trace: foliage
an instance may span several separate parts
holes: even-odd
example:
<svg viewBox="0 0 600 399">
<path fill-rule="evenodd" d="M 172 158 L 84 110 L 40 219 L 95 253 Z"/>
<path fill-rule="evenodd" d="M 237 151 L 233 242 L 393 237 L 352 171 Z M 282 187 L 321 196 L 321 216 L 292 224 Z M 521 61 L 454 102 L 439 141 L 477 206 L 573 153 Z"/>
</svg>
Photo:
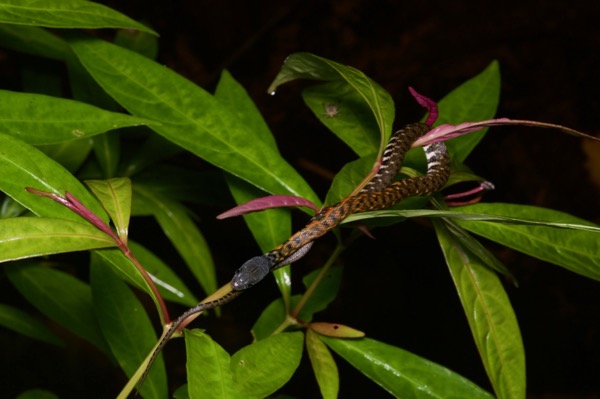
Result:
<svg viewBox="0 0 600 399">
<path fill-rule="evenodd" d="M 43 321 L 50 320 L 93 345 L 132 379 L 122 394 L 124 398 L 140 377 L 140 368 L 157 341 L 150 310 L 136 294 L 141 291 L 150 297 L 164 326 L 170 321 L 164 300 L 193 307 L 198 301 L 181 276 L 146 247 L 127 239 L 130 217 L 152 216 L 207 295 L 218 289 L 210 249 L 187 206 L 194 201 L 219 202 L 223 193 L 198 192 L 198 187 L 228 187 L 238 204 L 266 194 L 296 196 L 320 205 L 320 199 L 297 171 L 281 156 L 271 132 L 245 90 L 225 70 L 213 95 L 153 60 L 156 32 L 106 7 L 82 0 L 1 0 L 0 5 L 0 44 L 6 48 L 65 63 L 73 99 L 62 98 L 47 85 L 35 93 L 0 91 L 0 189 L 4 194 L 0 211 L 0 259 L 5 263 L 1 271 L 15 288 L 44 318 L 9 304 L 0 304 L 0 325 L 51 345 L 68 345 Z M 339 244 L 322 268 L 304 277 L 304 294 L 291 295 L 291 268 L 283 268 L 275 273 L 282 296 L 265 308 L 253 327 L 255 342 L 230 355 L 213 338 L 199 330 L 185 330 L 188 383 L 177 388 L 176 398 L 262 398 L 279 391 L 295 373 L 305 347 L 324 398 L 336 398 L 340 383 L 333 351 L 389 393 L 399 397 L 430 398 L 455 397 L 488 398 L 492 395 L 451 370 L 402 349 L 374 340 L 347 326 L 312 321 L 337 298 L 343 268 L 331 266 L 355 236 L 344 241 L 338 231 Z M 433 209 L 425 209 L 428 200 L 406 201 L 397 209 L 355 215 L 346 222 L 361 220 L 372 228 L 414 217 L 430 217 L 495 396 L 502 398 L 526 397 L 525 355 L 516 317 L 496 270 L 505 271 L 501 264 L 470 232 L 600 281 L 598 226 L 557 211 L 513 204 L 476 204 L 450 209 L 438 194 L 432 199 Z M 298 78 L 324 81 L 303 91 L 303 98 L 316 117 L 358 156 L 337 175 L 324 202 L 329 204 L 348 195 L 372 169 L 393 129 L 394 105 L 390 95 L 362 72 L 312 54 L 297 53 L 290 56 L 268 90 L 274 93 L 281 84 Z M 439 101 L 440 125 L 492 119 L 498 103 L 500 76 L 496 61 Z M 284 241 L 291 233 L 291 213 L 278 209 L 243 216 L 263 252 Z M 462 164 L 484 135 L 486 129 L 448 141 L 454 171 L 450 184 L 481 180 Z M 160 355 L 140 391 L 143 398 L 168 398 L 167 370 Z M 225 173 L 225 179 L 215 175 L 169 165 L 169 157 L 184 152 L 203 159 Z M 115 44 L 79 31 L 91 28 L 119 28 Z M 403 170 L 410 174 L 423 169 L 422 150 L 410 151 Z M 88 251 L 90 256 L 71 265 L 70 258 L 56 255 L 75 251 Z M 55 397 L 51 392 L 31 389 L 19 397 Z M 89 269 L 86 279 L 72 269 Z"/>
</svg>

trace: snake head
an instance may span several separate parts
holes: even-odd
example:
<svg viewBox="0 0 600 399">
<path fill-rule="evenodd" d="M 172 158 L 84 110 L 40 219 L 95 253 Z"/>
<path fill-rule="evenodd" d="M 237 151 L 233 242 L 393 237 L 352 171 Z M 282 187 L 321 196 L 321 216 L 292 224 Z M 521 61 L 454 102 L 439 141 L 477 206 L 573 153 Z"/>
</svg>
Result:
<svg viewBox="0 0 600 399">
<path fill-rule="evenodd" d="M 234 291 L 241 291 L 251 287 L 261 281 L 270 272 L 273 261 L 264 255 L 254 257 L 245 262 L 235 273 L 230 283 Z"/>
</svg>

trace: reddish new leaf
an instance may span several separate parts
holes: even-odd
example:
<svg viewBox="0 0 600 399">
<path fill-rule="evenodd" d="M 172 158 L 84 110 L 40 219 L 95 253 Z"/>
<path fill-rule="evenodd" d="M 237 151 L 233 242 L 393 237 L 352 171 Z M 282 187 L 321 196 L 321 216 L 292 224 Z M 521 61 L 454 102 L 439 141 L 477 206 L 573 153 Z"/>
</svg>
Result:
<svg viewBox="0 0 600 399">
<path fill-rule="evenodd" d="M 248 213 L 260 211 L 271 208 L 286 207 L 296 207 L 301 206 L 311 208 L 317 213 L 319 210 L 315 204 L 307 199 L 295 196 L 281 195 L 273 195 L 255 199 L 233 208 L 218 215 L 216 219 L 223 219 L 231 217 L 243 215 Z"/>
</svg>

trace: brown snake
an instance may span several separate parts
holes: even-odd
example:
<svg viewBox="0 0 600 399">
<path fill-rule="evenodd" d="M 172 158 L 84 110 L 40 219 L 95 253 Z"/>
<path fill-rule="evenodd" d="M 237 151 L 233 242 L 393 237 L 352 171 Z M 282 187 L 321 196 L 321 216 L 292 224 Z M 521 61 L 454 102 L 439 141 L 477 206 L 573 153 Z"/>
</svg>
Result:
<svg viewBox="0 0 600 399">
<path fill-rule="evenodd" d="M 450 173 L 450 163 L 445 144 L 441 142 L 429 144 L 424 149 L 427 160 L 427 173 L 422 176 L 393 181 L 401 166 L 405 154 L 416 140 L 431 129 L 428 125 L 421 123 L 413 123 L 396 132 L 391 138 L 384 151 L 380 167 L 377 173 L 357 195 L 347 197 L 333 206 L 325 207 L 313 217 L 305 227 L 294 234 L 286 241 L 269 252 L 246 261 L 235 273 L 230 283 L 231 290 L 217 299 L 201 303 L 185 312 L 170 326 L 153 353 L 146 370 L 140 381 L 141 384 L 155 358 L 170 338 L 185 320 L 192 315 L 227 303 L 247 289 L 259 282 L 273 270 L 297 260 L 307 253 L 315 240 L 334 228 L 344 219 L 354 213 L 385 209 L 408 197 L 430 195 L 440 190 L 447 181 Z"/>
</svg>

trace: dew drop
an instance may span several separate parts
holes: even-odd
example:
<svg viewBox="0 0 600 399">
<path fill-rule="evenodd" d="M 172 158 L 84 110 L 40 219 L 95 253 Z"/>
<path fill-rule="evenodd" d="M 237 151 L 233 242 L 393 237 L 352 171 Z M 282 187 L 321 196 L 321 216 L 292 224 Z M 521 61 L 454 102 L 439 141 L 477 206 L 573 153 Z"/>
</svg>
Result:
<svg viewBox="0 0 600 399">
<path fill-rule="evenodd" d="M 273 96 L 276 94 L 276 90 L 274 90 L 269 93 L 272 97 Z"/>
</svg>

